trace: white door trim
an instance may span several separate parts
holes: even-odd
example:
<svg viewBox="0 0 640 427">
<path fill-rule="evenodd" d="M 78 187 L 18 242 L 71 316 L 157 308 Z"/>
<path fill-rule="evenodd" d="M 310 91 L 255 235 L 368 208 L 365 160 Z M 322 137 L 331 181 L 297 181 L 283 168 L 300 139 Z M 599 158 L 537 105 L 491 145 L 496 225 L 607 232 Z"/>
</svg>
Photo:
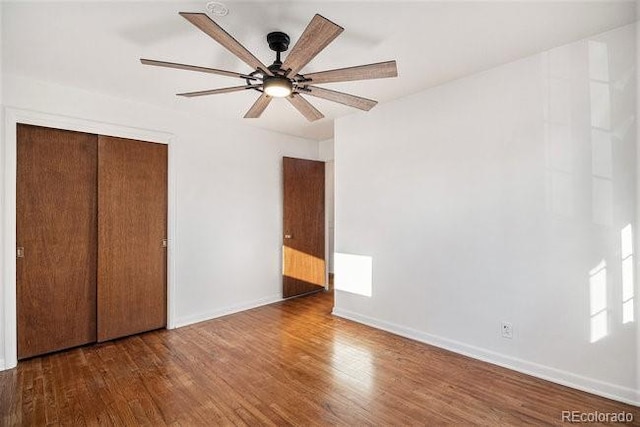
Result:
<svg viewBox="0 0 640 427">
<path fill-rule="evenodd" d="M 16 147 L 17 143 L 16 126 L 19 123 L 126 138 L 165 144 L 168 145 L 168 234 L 169 245 L 167 251 L 167 329 L 175 328 L 175 302 L 176 270 L 175 266 L 176 216 L 176 176 L 174 164 L 174 154 L 172 144 L 174 136 L 170 133 L 102 122 L 20 109 L 5 108 L 4 180 L 3 229 L 4 238 L 3 259 L 4 273 L 2 278 L 3 288 L 4 329 L 4 362 L 0 366 L 0 370 L 14 368 L 17 364 L 17 321 L 16 298 L 16 187 L 17 156 Z"/>
</svg>

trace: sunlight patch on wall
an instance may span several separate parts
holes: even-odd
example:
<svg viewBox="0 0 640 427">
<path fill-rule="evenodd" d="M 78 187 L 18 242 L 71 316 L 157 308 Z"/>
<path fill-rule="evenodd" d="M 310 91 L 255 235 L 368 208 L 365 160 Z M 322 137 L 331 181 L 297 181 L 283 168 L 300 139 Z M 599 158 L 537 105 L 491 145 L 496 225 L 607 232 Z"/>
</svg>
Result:
<svg viewBox="0 0 640 427">
<path fill-rule="evenodd" d="M 589 79 L 609 82 L 609 63 L 608 47 L 606 43 L 591 40 L 588 42 L 589 72 Z"/>
<path fill-rule="evenodd" d="M 606 226 L 611 226 L 613 222 L 613 184 L 611 180 L 594 176 L 592 179 L 592 219 L 595 224 Z"/>
<path fill-rule="evenodd" d="M 613 157 L 611 133 L 611 94 L 609 70 L 608 44 L 596 41 L 588 41 L 589 60 L 590 100 L 592 159 L 592 219 L 595 224 L 609 226 L 613 225 Z"/>
<path fill-rule="evenodd" d="M 589 55 L 590 100 L 591 112 L 591 127 L 609 130 L 611 123 L 611 111 L 609 79 L 609 62 L 608 47 L 606 43 L 594 41 L 589 41 L 588 45 Z"/>
<path fill-rule="evenodd" d="M 606 263 L 603 259 L 595 268 L 590 271 L 589 285 L 590 307 L 590 342 L 593 343 L 605 337 L 608 333 L 607 287 L 607 272 Z"/>
<path fill-rule="evenodd" d="M 591 123 L 592 127 L 606 130 L 610 130 L 610 93 L 609 84 L 607 83 L 596 82 L 592 81 L 590 84 L 591 112 Z"/>
<path fill-rule="evenodd" d="M 372 297 L 372 257 L 370 256 L 339 253 L 335 253 L 334 261 L 335 277 L 335 289 L 369 297 Z"/>
<path fill-rule="evenodd" d="M 556 50 L 548 54 L 548 59 L 545 90 L 546 98 L 543 105 L 545 139 L 546 195 L 546 206 L 547 210 L 557 216 L 569 218 L 575 214 L 574 187 L 574 144 L 571 126 L 571 96 L 570 61 L 566 53 L 561 50 Z"/>
<path fill-rule="evenodd" d="M 621 247 L 622 269 L 622 323 L 629 323 L 634 321 L 634 267 L 633 244 L 633 233 L 631 224 L 627 224 L 621 231 Z"/>
</svg>

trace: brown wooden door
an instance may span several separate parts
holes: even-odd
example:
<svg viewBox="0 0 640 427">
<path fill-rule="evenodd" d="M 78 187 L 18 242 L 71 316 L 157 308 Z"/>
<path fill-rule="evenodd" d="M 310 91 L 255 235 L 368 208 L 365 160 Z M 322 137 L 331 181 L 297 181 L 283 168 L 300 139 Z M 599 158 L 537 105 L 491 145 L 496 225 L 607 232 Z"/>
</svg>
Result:
<svg viewBox="0 0 640 427">
<path fill-rule="evenodd" d="M 324 200 L 324 174 L 325 166 L 323 162 L 290 158 L 284 157 L 283 164 L 284 199 L 283 215 L 284 219 L 283 224 L 283 298 L 291 297 L 323 289 L 325 285 L 325 223 Z"/>
<path fill-rule="evenodd" d="M 97 135 L 18 124 L 17 129 L 17 195 L 16 218 L 17 246 L 25 249 L 17 261 L 17 321 L 18 355 L 20 359 L 93 342 L 96 338 L 96 316 L 97 200 L 96 189 Z"/>
<path fill-rule="evenodd" d="M 98 342 L 164 327 L 166 323 L 166 250 L 163 244 L 167 231 L 167 145 L 102 136 L 98 138 L 98 227 L 99 231 L 98 284 Z"/>
</svg>

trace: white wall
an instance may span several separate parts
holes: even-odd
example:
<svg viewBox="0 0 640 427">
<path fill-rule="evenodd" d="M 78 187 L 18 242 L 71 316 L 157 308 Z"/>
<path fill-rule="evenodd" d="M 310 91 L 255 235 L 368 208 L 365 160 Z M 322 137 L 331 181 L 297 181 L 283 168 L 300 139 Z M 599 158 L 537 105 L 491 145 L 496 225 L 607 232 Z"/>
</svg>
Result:
<svg viewBox="0 0 640 427">
<path fill-rule="evenodd" d="M 22 109 L 142 129 L 173 133 L 170 149 L 170 168 L 175 171 L 176 228 L 173 249 L 176 271 L 175 324 L 182 325 L 280 299 L 281 295 L 281 229 L 282 225 L 281 156 L 317 159 L 318 151 L 317 142 L 238 125 L 193 116 L 125 100 L 4 74 L 4 107 Z M 2 286 L 14 286 L 12 282 Z"/>
<path fill-rule="evenodd" d="M 384 105 L 369 112 L 338 119 L 335 132 L 336 186 L 336 252 L 369 256 L 373 261 L 372 297 L 336 291 L 336 314 L 553 380 L 630 402 L 640 403 L 637 378 L 638 347 L 637 322 L 622 323 L 621 230 L 630 223 L 637 236 L 637 206 L 635 30 L 631 26 L 512 63 Z M 592 305 L 599 289 L 606 289 L 607 335 L 592 343 Z M 514 339 L 501 338 L 501 321 L 509 321 L 514 327 Z M 336 270 L 336 288 L 340 287 L 341 270 Z M 596 271 L 602 261 L 606 262 L 605 273 Z M 640 317 L 635 299 L 636 320 Z"/>
<path fill-rule="evenodd" d="M 334 161 L 334 139 L 329 139 L 327 140 L 323 140 L 318 143 L 319 151 L 319 159 L 323 161 Z"/>
<path fill-rule="evenodd" d="M 637 16 L 636 25 L 636 84 L 638 84 L 640 72 L 640 0 L 637 0 L 636 5 Z M 636 355 L 636 387 L 637 401 L 640 401 L 640 350 L 637 350 Z M 640 185 L 636 185 L 636 223 L 640 225 Z M 640 132 L 636 121 L 636 164 L 640 165 L 640 141 Z M 638 89 L 637 87 L 636 106 L 636 118 L 640 108 L 640 97 L 638 94 Z M 636 345 L 640 347 L 640 327 L 636 326 L 636 330 L 637 338 Z M 636 233 L 636 248 L 640 248 L 640 233 Z M 640 278 L 636 277 L 636 289 L 640 294 Z M 636 184 L 639 178 L 637 169 L 636 172 Z M 640 303 L 637 304 L 638 309 L 640 312 Z M 636 272 L 639 271 L 636 267 Z"/>
<path fill-rule="evenodd" d="M 3 47 L 3 32 L 0 30 L 0 242 L 5 242 L 4 225 L 4 219 L 1 208 L 4 206 L 4 192 L 1 190 L 4 189 L 4 162 L 5 158 L 4 145 L 5 132 L 4 125 L 4 107 L 3 84 L 3 53 L 5 50 Z M 4 274 L 0 274 L 0 319 L 4 319 L 4 294 L 3 290 L 5 285 L 4 280 Z M 5 361 L 3 348 L 4 338 L 4 328 L 0 326 L 0 368 L 5 365 Z M 4 245 L 0 244 L 0 272 L 5 272 L 5 267 L 3 263 L 4 259 Z M 0 0 L 0 29 L 3 27 L 3 15 L 4 4 Z"/>
<path fill-rule="evenodd" d="M 334 231 L 334 178 L 334 143 L 333 139 L 319 141 L 319 160 L 325 161 L 325 199 L 326 221 L 325 225 L 326 233 L 326 250 L 327 268 L 329 273 L 334 273 L 334 244 L 335 240 Z"/>
</svg>

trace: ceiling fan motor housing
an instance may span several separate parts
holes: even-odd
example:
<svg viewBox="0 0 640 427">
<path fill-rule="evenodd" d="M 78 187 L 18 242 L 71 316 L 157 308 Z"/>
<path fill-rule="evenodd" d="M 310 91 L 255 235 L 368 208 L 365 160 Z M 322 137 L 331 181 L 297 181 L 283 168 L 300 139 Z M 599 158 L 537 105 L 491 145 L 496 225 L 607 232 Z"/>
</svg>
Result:
<svg viewBox="0 0 640 427">
<path fill-rule="evenodd" d="M 270 49 L 277 52 L 282 52 L 287 51 L 289 47 L 290 39 L 288 35 L 282 32 L 272 32 L 267 35 L 267 39 Z"/>
</svg>

